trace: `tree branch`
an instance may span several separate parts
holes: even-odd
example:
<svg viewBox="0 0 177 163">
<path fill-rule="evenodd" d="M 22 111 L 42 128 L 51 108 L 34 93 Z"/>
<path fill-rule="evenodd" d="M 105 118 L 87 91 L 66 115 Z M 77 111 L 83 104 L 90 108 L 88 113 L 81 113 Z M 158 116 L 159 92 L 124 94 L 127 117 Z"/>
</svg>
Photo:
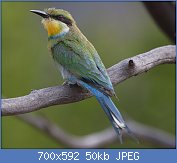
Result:
<svg viewBox="0 0 177 163">
<path fill-rule="evenodd" d="M 33 115 L 29 115 L 25 114 L 26 115 L 19 115 L 18 118 L 22 119 L 22 120 L 36 128 L 39 129 L 44 132 L 52 138 L 56 140 L 58 143 L 66 146 L 72 148 L 96 148 L 103 147 L 106 145 L 108 145 L 117 141 L 118 143 L 118 139 L 116 134 L 113 128 L 108 128 L 101 131 L 84 136 L 78 136 L 72 135 L 66 132 L 57 125 L 48 120 L 46 117 Z M 126 122 L 128 125 L 137 137 L 141 140 L 140 143 L 145 140 L 162 146 L 162 147 L 175 148 L 175 138 L 174 136 L 159 129 L 145 125 L 139 123 L 131 120 L 130 122 L 130 120 Z"/>
<path fill-rule="evenodd" d="M 70 86 L 65 85 L 63 86 L 56 86 L 42 89 L 33 91 L 28 95 L 20 97 L 6 99 L 2 99 L 2 116 L 13 115 L 14 115 L 31 112 L 54 105 L 57 105 L 71 103 L 83 100 L 89 97 L 91 97 L 91 94 L 85 91 L 79 87 L 74 87 L 70 88 Z M 176 49 L 175 45 L 167 45 L 169 46 L 165 46 L 154 49 L 150 51 L 124 60 L 115 65 L 108 69 L 108 73 L 110 77 L 113 84 L 113 86 L 133 76 L 135 76 L 147 71 L 156 66 L 162 64 L 171 64 L 176 62 Z"/>
</svg>

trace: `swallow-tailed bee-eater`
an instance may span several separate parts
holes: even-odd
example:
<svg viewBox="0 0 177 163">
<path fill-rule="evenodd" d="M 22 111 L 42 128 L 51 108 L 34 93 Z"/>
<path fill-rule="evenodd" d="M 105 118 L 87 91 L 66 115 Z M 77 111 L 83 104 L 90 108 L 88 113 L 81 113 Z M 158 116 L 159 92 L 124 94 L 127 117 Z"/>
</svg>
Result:
<svg viewBox="0 0 177 163">
<path fill-rule="evenodd" d="M 51 54 L 65 81 L 69 84 L 76 84 L 86 89 L 94 95 L 100 104 L 106 114 L 112 125 L 119 137 L 121 144 L 122 142 L 122 132 L 123 130 L 127 131 L 130 135 L 134 137 L 134 135 L 127 126 L 122 116 L 117 108 L 111 99 L 111 96 L 115 95 L 114 89 L 105 67 L 98 53 L 94 47 L 87 39 L 82 33 L 77 26 L 75 21 L 69 12 L 61 9 L 50 8 L 43 11 L 35 10 L 29 10 L 32 12 L 42 17 L 42 23 L 48 34 L 48 46 Z"/>
</svg>

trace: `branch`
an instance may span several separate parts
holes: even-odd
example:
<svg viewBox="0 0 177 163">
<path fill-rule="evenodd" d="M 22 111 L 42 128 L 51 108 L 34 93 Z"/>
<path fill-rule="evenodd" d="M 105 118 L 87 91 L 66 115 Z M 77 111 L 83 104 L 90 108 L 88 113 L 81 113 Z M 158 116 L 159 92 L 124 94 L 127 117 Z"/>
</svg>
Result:
<svg viewBox="0 0 177 163">
<path fill-rule="evenodd" d="M 112 143 L 117 142 L 118 142 L 118 139 L 116 134 L 113 128 L 108 128 L 101 131 L 84 136 L 78 136 L 72 135 L 64 131 L 55 124 L 50 121 L 46 118 L 42 116 L 26 115 L 19 115 L 18 118 L 19 118 L 36 128 L 39 129 L 47 134 L 52 138 L 56 140 L 58 143 L 71 148 L 94 148 L 103 147 Z M 141 140 L 140 143 L 144 140 L 151 142 L 155 144 L 161 145 L 162 147 L 175 148 L 175 138 L 174 136 L 159 129 L 157 129 L 153 127 L 146 126 L 134 121 L 127 121 L 128 126 L 129 126 L 136 136 Z"/>
<path fill-rule="evenodd" d="M 171 2 L 143 2 L 146 8 L 154 20 L 157 24 L 167 35 L 175 44 L 176 38 L 176 6 Z"/>
<path fill-rule="evenodd" d="M 20 97 L 6 99 L 2 99 L 2 116 L 13 115 L 14 115 L 31 112 L 54 105 L 59 105 L 64 104 L 71 103 L 83 100 L 87 98 L 91 97 L 91 94 L 76 86 L 71 88 L 70 87 L 70 86 L 65 85 L 63 86 L 56 86 L 42 89 L 33 91 L 28 95 Z M 147 71 L 156 66 L 162 64 L 172 64 L 176 62 L 176 49 L 175 45 L 167 45 L 169 46 L 165 46 L 154 49 L 150 51 L 124 60 L 115 65 L 108 69 L 108 73 L 110 77 L 113 84 L 113 86 L 133 76 L 135 76 Z"/>
</svg>

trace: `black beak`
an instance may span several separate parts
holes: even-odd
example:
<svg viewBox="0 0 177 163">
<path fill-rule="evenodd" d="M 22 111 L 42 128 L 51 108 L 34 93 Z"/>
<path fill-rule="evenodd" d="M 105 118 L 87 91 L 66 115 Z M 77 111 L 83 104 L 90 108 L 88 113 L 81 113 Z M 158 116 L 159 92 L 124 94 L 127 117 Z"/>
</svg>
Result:
<svg viewBox="0 0 177 163">
<path fill-rule="evenodd" d="M 43 11 L 37 10 L 30 10 L 30 12 L 32 12 L 44 18 L 49 18 L 49 15 Z"/>
</svg>

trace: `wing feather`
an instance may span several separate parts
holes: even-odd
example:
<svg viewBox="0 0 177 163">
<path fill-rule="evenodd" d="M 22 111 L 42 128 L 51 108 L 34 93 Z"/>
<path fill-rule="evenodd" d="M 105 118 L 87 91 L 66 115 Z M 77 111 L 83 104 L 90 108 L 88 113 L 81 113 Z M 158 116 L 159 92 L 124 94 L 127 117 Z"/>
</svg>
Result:
<svg viewBox="0 0 177 163">
<path fill-rule="evenodd" d="M 105 68 L 100 58 L 95 49 L 90 49 L 86 47 L 82 44 L 80 49 L 77 43 L 78 42 L 74 42 L 71 40 L 63 40 L 59 42 L 58 42 L 57 46 L 54 46 L 52 50 L 53 50 L 53 56 L 54 60 L 61 64 L 64 67 L 79 78 L 80 79 L 87 81 L 87 83 L 96 87 L 104 93 L 110 95 L 114 94 L 114 92 L 113 87 Z"/>
</svg>

